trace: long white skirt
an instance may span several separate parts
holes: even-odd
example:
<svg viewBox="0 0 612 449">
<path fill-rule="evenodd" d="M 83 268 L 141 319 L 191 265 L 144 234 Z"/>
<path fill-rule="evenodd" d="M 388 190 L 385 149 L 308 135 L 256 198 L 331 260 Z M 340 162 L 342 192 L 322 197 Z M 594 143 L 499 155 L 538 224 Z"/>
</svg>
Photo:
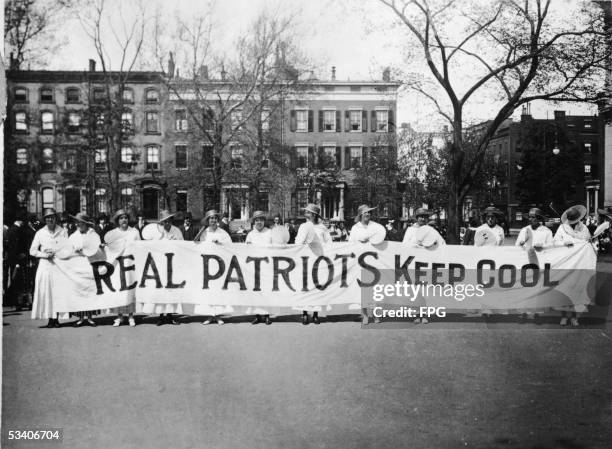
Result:
<svg viewBox="0 0 612 449">
<path fill-rule="evenodd" d="M 32 313 L 31 315 L 32 319 L 48 319 L 56 317 L 56 311 L 53 305 L 53 292 L 52 287 L 51 264 L 47 259 L 40 258 L 35 278 L 35 283 Z"/>
</svg>

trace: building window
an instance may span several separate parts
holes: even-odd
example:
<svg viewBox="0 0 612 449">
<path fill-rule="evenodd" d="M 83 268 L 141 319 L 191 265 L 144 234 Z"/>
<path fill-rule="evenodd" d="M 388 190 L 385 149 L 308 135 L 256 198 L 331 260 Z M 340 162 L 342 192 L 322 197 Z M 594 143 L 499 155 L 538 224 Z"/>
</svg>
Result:
<svg viewBox="0 0 612 449">
<path fill-rule="evenodd" d="M 151 146 L 146 148 L 147 160 L 147 170 L 160 170 L 160 149 L 157 147 Z"/>
<path fill-rule="evenodd" d="M 307 132 L 308 130 L 308 110 L 297 110 L 296 113 L 296 118 L 297 122 L 296 131 L 301 132 Z"/>
<path fill-rule="evenodd" d="M 52 148 L 44 148 L 42 151 L 41 169 L 44 171 L 50 171 L 54 169 L 54 153 Z"/>
<path fill-rule="evenodd" d="M 353 168 L 358 168 L 362 166 L 362 147 L 350 147 L 350 156 L 351 158 L 350 163 L 350 167 Z"/>
<path fill-rule="evenodd" d="M 210 131 L 214 129 L 214 112 L 209 108 L 207 108 L 202 111 L 203 117 L 203 126 L 204 130 Z"/>
<path fill-rule="evenodd" d="M 78 88 L 68 88 L 66 92 L 66 102 L 69 103 L 78 103 L 80 100 L 80 92 Z"/>
<path fill-rule="evenodd" d="M 232 147 L 231 148 L 231 164 L 233 168 L 242 168 L 243 148 L 240 146 L 234 146 Z"/>
<path fill-rule="evenodd" d="M 16 151 L 16 163 L 19 165 L 24 165 L 28 164 L 28 154 L 27 149 L 23 148 L 18 148 Z"/>
<path fill-rule="evenodd" d="M 122 132 L 125 133 L 129 133 L 133 132 L 133 115 L 131 111 L 124 111 L 122 114 L 121 118 L 122 122 Z"/>
<path fill-rule="evenodd" d="M 148 104 L 155 104 L 159 102 L 159 93 L 157 90 L 153 89 L 148 89 L 145 94 L 145 102 Z"/>
<path fill-rule="evenodd" d="M 102 169 L 106 166 L 107 156 L 106 149 L 102 148 L 98 148 L 100 149 L 95 149 L 94 156 L 94 161 L 96 170 L 97 169 Z"/>
<path fill-rule="evenodd" d="M 591 153 L 592 151 L 592 143 L 590 142 L 584 142 L 584 151 L 587 153 Z"/>
<path fill-rule="evenodd" d="M 25 112 L 16 112 L 15 115 L 15 130 L 18 131 L 27 131 L 27 116 Z"/>
<path fill-rule="evenodd" d="M 269 154 L 270 153 L 269 148 L 265 148 L 261 164 L 262 169 L 269 169 L 270 165 Z"/>
<path fill-rule="evenodd" d="M 377 126 L 376 130 L 379 132 L 387 132 L 388 130 L 388 111 L 386 110 L 377 110 L 376 113 L 376 122 Z"/>
<path fill-rule="evenodd" d="M 53 103 L 53 90 L 50 88 L 42 88 L 40 91 L 40 102 L 43 103 Z"/>
<path fill-rule="evenodd" d="M 188 127 L 187 114 L 185 110 L 176 110 L 175 113 L 175 130 L 178 131 L 187 131 Z"/>
<path fill-rule="evenodd" d="M 16 102 L 20 102 L 22 103 L 27 102 L 27 94 L 28 92 L 26 88 L 19 87 L 14 89 L 14 101 Z"/>
<path fill-rule="evenodd" d="M 76 172 L 77 170 L 77 151 L 73 149 L 68 149 L 70 150 L 66 150 L 65 154 L 64 165 L 64 170 L 67 172 Z"/>
<path fill-rule="evenodd" d="M 133 196 L 133 188 L 131 187 L 123 187 L 120 191 L 120 198 L 121 206 L 126 209 L 132 206 L 133 204 L 132 200 Z"/>
<path fill-rule="evenodd" d="M 159 126 L 158 113 L 156 112 L 150 111 L 152 112 L 146 112 L 146 132 L 149 133 L 159 133 Z"/>
<path fill-rule="evenodd" d="M 70 112 L 68 115 L 68 129 L 69 133 L 75 133 L 79 132 L 81 124 L 81 117 L 80 113 L 74 112 Z"/>
<path fill-rule="evenodd" d="M 121 163 L 125 166 L 127 166 L 124 168 L 131 168 L 132 163 L 134 162 L 133 158 L 134 154 L 133 153 L 133 149 L 130 147 L 126 146 L 121 148 Z"/>
<path fill-rule="evenodd" d="M 269 130 L 270 126 L 270 120 L 271 114 L 270 110 L 266 109 L 264 109 L 263 111 L 262 109 L 260 116 L 261 124 L 261 128 L 264 132 L 265 131 Z"/>
<path fill-rule="evenodd" d="M 585 174 L 590 174 L 591 172 L 591 165 L 589 164 L 585 164 L 584 169 Z"/>
<path fill-rule="evenodd" d="M 94 89 L 93 92 L 93 102 L 96 103 L 103 103 L 105 99 L 105 93 L 104 89 Z"/>
<path fill-rule="evenodd" d="M 300 216 L 301 215 L 303 214 L 303 210 L 306 206 L 308 202 L 308 200 L 307 191 L 301 189 L 296 191 L 297 208 L 299 212 Z"/>
<path fill-rule="evenodd" d="M 591 129 L 592 127 L 592 121 L 590 120 L 585 120 L 584 123 L 584 128 L 587 129 Z"/>
<path fill-rule="evenodd" d="M 95 190 L 95 196 L 96 210 L 98 214 L 105 213 L 107 212 L 106 198 L 106 189 L 102 188 L 99 188 Z"/>
<path fill-rule="evenodd" d="M 336 147 L 334 146 L 325 146 L 323 149 L 323 158 L 324 156 L 323 166 L 324 168 L 338 166 L 340 162 L 336 160 L 336 154 L 337 156 Z"/>
<path fill-rule="evenodd" d="M 180 145 L 175 145 L 175 157 L 176 169 L 180 170 L 187 169 L 187 146 L 182 144 L 178 144 Z"/>
<path fill-rule="evenodd" d="M 122 99 L 124 103 L 133 103 L 134 101 L 134 93 L 132 89 L 128 88 L 124 88 L 122 92 Z"/>
<path fill-rule="evenodd" d="M 54 192 L 53 188 L 43 188 L 41 194 L 42 192 L 42 205 L 43 209 L 54 208 Z"/>
<path fill-rule="evenodd" d="M 213 168 L 214 162 L 213 146 L 208 144 L 204 144 L 203 146 L 202 144 L 202 159 L 203 167 L 208 168 Z"/>
<path fill-rule="evenodd" d="M 308 147 L 304 146 L 301 146 L 296 148 L 296 158 L 297 158 L 296 162 L 297 168 L 307 168 L 308 166 Z"/>
<path fill-rule="evenodd" d="M 267 192 L 259 192 L 258 196 L 258 200 L 257 209 L 260 210 L 265 211 L 269 211 L 269 193 Z"/>
<path fill-rule="evenodd" d="M 241 110 L 235 110 L 231 112 L 231 125 L 233 130 L 239 129 L 241 127 L 243 119 L 242 112 Z"/>
<path fill-rule="evenodd" d="M 176 195 L 176 211 L 183 211 L 183 212 L 187 210 L 187 190 L 185 189 L 178 189 Z"/>
<path fill-rule="evenodd" d="M 353 131 L 357 131 L 361 132 L 362 130 L 362 111 L 360 110 L 351 110 L 350 113 L 350 130 Z"/>
<path fill-rule="evenodd" d="M 335 133 L 336 117 L 336 111 L 334 110 L 326 110 L 324 111 L 323 124 L 323 130 L 326 131 L 334 131 Z"/>
<path fill-rule="evenodd" d="M 42 129 L 42 133 L 53 133 L 54 127 L 54 114 L 51 112 L 46 111 L 41 113 Z"/>
</svg>

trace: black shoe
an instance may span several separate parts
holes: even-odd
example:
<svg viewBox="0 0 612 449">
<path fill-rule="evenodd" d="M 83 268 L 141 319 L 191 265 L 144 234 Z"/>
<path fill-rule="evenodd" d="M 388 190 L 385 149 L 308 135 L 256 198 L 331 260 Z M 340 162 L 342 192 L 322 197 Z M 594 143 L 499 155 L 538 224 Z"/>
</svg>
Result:
<svg viewBox="0 0 612 449">
<path fill-rule="evenodd" d="M 165 324 L 166 324 L 166 320 L 164 316 L 160 316 L 156 324 L 156 326 L 161 326 Z"/>
<path fill-rule="evenodd" d="M 86 321 L 89 326 L 93 327 L 97 327 L 97 324 L 91 319 L 87 319 Z"/>
<path fill-rule="evenodd" d="M 80 319 L 73 325 L 76 327 L 81 327 L 85 324 L 85 320 Z"/>
<path fill-rule="evenodd" d="M 271 325 L 272 323 L 272 322 L 269 316 L 266 316 L 265 319 L 265 324 L 267 325 Z"/>
<path fill-rule="evenodd" d="M 53 327 L 56 328 L 61 328 L 61 326 L 58 319 L 55 319 L 53 323 Z"/>
<path fill-rule="evenodd" d="M 313 323 L 317 325 L 321 323 L 320 322 L 318 315 L 313 315 L 313 320 L 312 318 Z"/>
<path fill-rule="evenodd" d="M 302 319 L 302 324 L 304 325 L 308 325 L 309 323 L 309 316 L 307 314 L 303 314 Z"/>
<path fill-rule="evenodd" d="M 174 319 L 175 318 L 170 317 L 167 322 L 169 324 L 176 325 L 180 325 L 180 322 L 179 321 Z"/>
<path fill-rule="evenodd" d="M 54 321 L 53 319 L 49 319 L 48 324 L 43 326 L 41 326 L 39 327 L 44 329 L 47 328 L 49 329 L 54 328 Z"/>
<path fill-rule="evenodd" d="M 251 324 L 254 325 L 259 324 L 261 321 L 261 317 L 260 315 L 256 315 L 254 320 L 253 320 Z"/>
</svg>

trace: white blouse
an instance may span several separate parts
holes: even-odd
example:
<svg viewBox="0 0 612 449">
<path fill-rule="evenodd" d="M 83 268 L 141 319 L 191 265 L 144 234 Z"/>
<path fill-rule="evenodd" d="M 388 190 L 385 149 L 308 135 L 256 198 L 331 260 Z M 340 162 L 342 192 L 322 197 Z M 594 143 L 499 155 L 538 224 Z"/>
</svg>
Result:
<svg viewBox="0 0 612 449">
<path fill-rule="evenodd" d="M 272 245 L 272 234 L 269 228 L 264 227 L 261 231 L 254 229 L 248 233 L 246 238 L 245 243 L 249 244 L 253 244 L 255 246 L 268 246 Z"/>
<path fill-rule="evenodd" d="M 60 226 L 56 225 L 53 231 L 49 231 L 48 227 L 46 226 L 36 232 L 30 248 L 30 255 L 34 257 L 43 258 L 49 258 L 45 250 L 51 250 L 56 251 L 63 241 L 67 241 L 68 237 L 67 231 Z"/>
</svg>

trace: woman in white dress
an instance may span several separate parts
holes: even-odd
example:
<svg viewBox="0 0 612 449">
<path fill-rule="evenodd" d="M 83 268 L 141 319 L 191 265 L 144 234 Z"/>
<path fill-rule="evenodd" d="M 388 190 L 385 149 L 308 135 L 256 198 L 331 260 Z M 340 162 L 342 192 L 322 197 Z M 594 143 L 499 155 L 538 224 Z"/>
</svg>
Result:
<svg viewBox="0 0 612 449">
<path fill-rule="evenodd" d="M 156 326 L 167 324 L 180 325 L 179 321 L 174 319 L 172 314 L 183 314 L 182 303 L 146 303 L 140 304 L 139 311 L 146 314 L 159 314 L 159 318 Z M 158 223 L 147 226 L 156 226 L 155 240 L 183 240 L 182 232 L 176 226 L 172 225 L 172 219 L 175 215 L 166 210 L 160 211 L 160 219 Z M 146 233 L 146 228 L 143 232 L 143 237 Z M 144 237 L 145 241 L 148 238 Z"/>
<path fill-rule="evenodd" d="M 119 209 L 114 215 L 112 219 L 116 226 L 115 228 L 107 232 L 104 237 L 104 243 L 110 251 L 114 251 L 115 247 L 122 250 L 129 242 L 141 240 L 139 231 L 129 225 L 129 215 L 127 211 L 123 209 Z M 129 326 L 133 327 L 137 325 L 134 318 L 135 307 L 134 303 L 129 305 L 110 309 L 107 313 L 117 314 L 117 318 L 113 321 L 113 327 L 119 327 L 124 320 L 124 315 L 128 313 L 128 320 Z"/>
<path fill-rule="evenodd" d="M 99 235 L 95 232 L 94 228 L 95 224 L 86 213 L 81 212 L 73 217 L 76 222 L 77 230 L 70 235 L 69 239 L 77 255 L 84 255 L 83 251 L 86 241 L 92 246 L 99 249 L 101 243 Z M 76 327 L 80 327 L 86 324 L 96 328 L 97 324 L 91 319 L 95 315 L 100 314 L 100 310 L 95 310 L 87 310 L 71 313 L 71 316 L 76 316 L 79 318 L 75 325 Z"/>
<path fill-rule="evenodd" d="M 326 226 L 321 221 L 320 206 L 310 203 L 304 209 L 304 215 L 307 221 L 300 225 L 295 240 L 295 244 L 299 245 L 312 244 L 324 245 L 332 241 L 331 236 Z M 318 313 L 323 310 L 321 306 L 309 306 L 304 309 L 297 309 L 302 311 L 302 321 L 303 325 L 309 325 L 309 317 L 308 312 L 311 311 L 313 315 L 312 320 L 314 324 L 320 324 Z"/>
<path fill-rule="evenodd" d="M 202 226 L 201 230 L 193 240 L 196 241 L 220 244 L 232 243 L 230 235 L 224 230 L 219 227 L 220 215 L 216 210 L 209 210 L 205 215 L 201 222 Z M 194 314 L 199 315 L 210 316 L 201 324 L 207 325 L 215 322 L 220 325 L 224 325 L 224 321 L 219 317 L 229 314 L 233 312 L 233 307 L 229 306 L 209 305 L 197 304 L 194 308 Z"/>
<path fill-rule="evenodd" d="M 35 280 L 34 295 L 32 311 L 32 319 L 48 319 L 47 328 L 60 328 L 58 312 L 54 308 L 53 300 L 51 268 L 54 261 L 55 253 L 62 243 L 67 243 L 68 236 L 66 231 L 61 226 L 57 225 L 57 215 L 54 209 L 45 209 L 43 216 L 45 226 L 36 232 L 30 247 L 30 256 L 40 259 L 36 273 Z"/>
<path fill-rule="evenodd" d="M 259 247 L 268 247 L 273 245 L 272 233 L 269 228 L 265 227 L 266 215 L 263 211 L 255 211 L 251 220 L 253 224 L 253 229 L 248 234 L 244 243 Z M 246 311 L 247 315 L 255 315 L 255 318 L 252 322 L 253 326 L 264 321 L 266 325 L 271 325 L 270 310 L 259 307 L 250 307 Z M 283 226 L 279 224 L 278 226 Z"/>
</svg>

